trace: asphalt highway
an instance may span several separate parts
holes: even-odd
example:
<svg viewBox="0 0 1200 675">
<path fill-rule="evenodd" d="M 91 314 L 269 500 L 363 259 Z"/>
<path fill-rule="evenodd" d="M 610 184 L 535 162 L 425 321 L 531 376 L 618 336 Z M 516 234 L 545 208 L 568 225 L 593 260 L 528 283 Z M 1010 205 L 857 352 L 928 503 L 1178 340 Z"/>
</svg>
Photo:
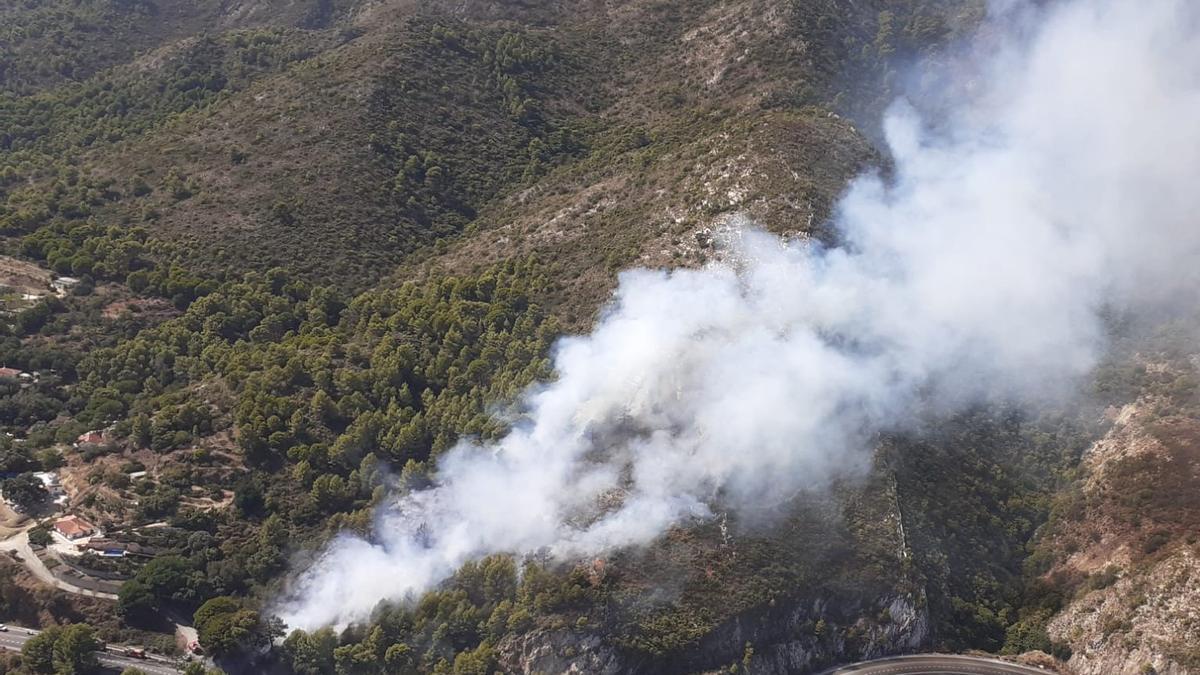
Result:
<svg viewBox="0 0 1200 675">
<path fill-rule="evenodd" d="M 180 675 L 183 671 L 175 666 L 172 661 L 159 657 L 149 656 L 143 659 L 125 656 L 111 651 L 97 652 L 98 661 L 105 667 L 119 671 L 129 668 L 135 668 L 149 675 Z M 40 631 L 10 626 L 7 632 L 0 632 L 0 648 L 11 651 L 19 651 L 27 641 Z"/>
<path fill-rule="evenodd" d="M 825 675 L 1043 675 L 1048 671 L 1039 668 L 1011 663 L 987 658 L 957 655 L 928 654 L 890 657 L 844 666 L 828 671 Z"/>
</svg>

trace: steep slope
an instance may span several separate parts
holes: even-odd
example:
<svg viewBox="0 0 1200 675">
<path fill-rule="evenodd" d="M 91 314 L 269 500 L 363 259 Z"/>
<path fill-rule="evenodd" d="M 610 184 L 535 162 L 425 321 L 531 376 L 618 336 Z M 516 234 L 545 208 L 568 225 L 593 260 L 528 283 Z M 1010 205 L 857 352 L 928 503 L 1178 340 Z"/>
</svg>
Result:
<svg viewBox="0 0 1200 675">
<path fill-rule="evenodd" d="M 502 256 L 508 250 L 535 251 L 562 264 L 567 316 L 580 327 L 611 287 L 613 271 L 632 265 L 694 265 L 707 260 L 713 231 L 722 228 L 733 214 L 745 214 L 773 231 L 793 234 L 812 233 L 830 214 L 830 207 L 850 177 L 880 160 L 857 127 L 836 112 L 858 113 L 873 125 L 881 105 L 890 102 L 889 83 L 894 65 L 949 39 L 978 20 L 978 3 L 950 7 L 874 6 L 837 7 L 830 3 L 703 3 L 687 6 L 657 2 L 623 2 L 604 10 L 588 3 L 580 4 L 581 30 L 619 51 L 603 63 L 613 70 L 601 83 L 606 93 L 599 131 L 589 137 L 587 157 L 486 208 L 466 234 L 433 260 L 433 269 L 453 269 Z M 425 257 L 400 268 L 400 278 L 411 278 Z"/>
<path fill-rule="evenodd" d="M 356 3 L 327 0 L 299 0 L 284 2 L 253 0 L 230 3 L 205 0 L 186 2 L 142 0 L 119 1 L 97 0 L 66 1 L 51 0 L 40 2 L 12 2 L 0 7 L 0 92 L 27 94 L 72 82 L 81 82 L 106 69 L 129 61 L 140 53 L 205 33 L 237 29 L 275 27 L 322 28 L 348 16 Z"/>
<path fill-rule="evenodd" d="M 130 209 L 152 209 L 154 235 L 203 257 L 205 266 L 219 269 L 284 267 L 308 277 L 363 287 L 413 249 L 459 230 L 494 193 L 519 181 L 529 172 L 529 146 L 536 138 L 549 162 L 569 143 L 549 119 L 536 118 L 538 98 L 566 95 L 552 89 L 559 68 L 539 60 L 553 58 L 554 44 L 527 40 L 522 33 L 498 30 L 473 33 L 460 24 L 406 17 L 266 79 L 212 108 L 175 123 L 119 151 L 122 161 L 107 175 L 138 175 L 154 183 L 173 171 L 191 186 L 186 200 L 161 190 L 134 203 L 118 203 L 98 217 L 116 222 L 129 218 Z M 523 83 L 524 71 L 538 72 L 540 93 Z"/>
<path fill-rule="evenodd" d="M 847 179 L 887 161 L 871 144 L 903 61 L 943 47 L 979 18 L 982 3 L 924 2 L 484 2 L 480 2 L 238 3 L 155 24 L 145 17 L 90 59 L 98 73 L 24 75 L 3 103 L 2 220 L 9 251 L 86 280 L 79 293 L 19 311 L 3 343 L 6 364 L 61 372 L 31 388 L 4 388 L 4 424 L 29 442 L 1 442 L 6 463 L 20 471 L 63 463 L 83 513 L 161 549 L 165 562 L 129 568 L 121 621 L 150 627 L 162 612 L 191 613 L 207 600 L 238 607 L 251 635 L 219 655 L 235 666 L 273 633 L 267 615 L 290 566 L 304 567 L 320 542 L 343 530 L 366 531 L 388 484 L 428 484 L 437 459 L 462 436 L 496 437 L 506 419 L 490 415 L 532 381 L 550 377 L 546 358 L 557 335 L 589 327 L 622 268 L 696 266 L 719 254 L 713 240 L 738 233 L 743 214 L 776 233 L 818 237 Z M 568 566 L 500 557 L 464 568 L 447 586 L 346 630 L 294 634 L 274 656 L 297 672 L 450 672 L 590 670 L 684 672 L 737 668 L 766 674 L 814 670 L 835 662 L 924 648 L 1001 648 L 1026 608 L 1025 548 L 1085 435 L 1067 424 L 983 411 L 952 421 L 922 442 L 887 438 L 871 476 L 841 486 L 832 500 L 800 498 L 755 524 L 731 519 L 676 528 L 650 547 Z M 104 444 L 71 450 L 69 442 L 91 429 L 105 429 Z"/>
<path fill-rule="evenodd" d="M 1185 673 L 1200 667 L 1199 637 L 1194 612 L 1198 596 L 1197 575 L 1200 571 L 1196 548 L 1197 486 L 1200 482 L 1200 430 L 1196 401 L 1197 366 L 1190 341 L 1195 331 L 1175 326 L 1131 356 L 1127 366 L 1111 370 L 1108 383 L 1141 392 L 1133 402 L 1108 410 L 1110 430 L 1085 453 L 1076 485 L 1061 496 L 1035 558 L 1048 569 L 1043 578 L 1063 596 L 1061 607 L 1048 622 L 1049 635 L 1070 648 L 1070 665 L 1080 673 L 1135 672 Z"/>
<path fill-rule="evenodd" d="M 184 28 L 165 20 L 154 42 L 123 41 L 108 61 L 133 60 L 77 86 L 69 84 L 7 102 L 9 147 L 48 154 L 11 166 L 3 218 L 14 235 L 93 216 L 100 225 L 140 224 L 160 243 L 155 258 L 195 273 L 281 266 L 306 277 L 360 290 L 404 261 L 428 259 L 427 245 L 465 229 L 489 230 L 512 221 L 535 222 L 589 204 L 542 203 L 538 195 L 621 190 L 626 214 L 601 217 L 611 250 L 585 260 L 590 278 L 611 277 L 611 269 L 637 260 L 662 261 L 665 241 L 690 239 L 719 215 L 741 209 L 797 232 L 820 223 L 845 180 L 873 158 L 853 128 L 827 115 L 842 107 L 873 120 L 890 87 L 893 65 L 947 40 L 977 17 L 977 8 L 861 5 L 850 14 L 829 3 L 700 3 L 689 5 L 649 0 L 604 4 L 415 3 L 397 0 L 359 9 L 328 3 L 292 3 L 273 13 L 253 2 L 217 10 L 200 6 Z M 28 179 L 68 184 L 57 202 L 41 203 L 16 188 Z M 55 115 L 43 130 L 44 107 L 86 101 L 85 115 Z M 116 31 L 126 19 L 103 11 L 93 20 Z M 594 307 L 606 283 L 587 283 L 586 302 Z M 155 90 L 181 93 L 146 110 Z M 318 9 L 329 16 L 315 23 L 300 18 Z M 305 249 L 316 241 L 327 253 L 314 258 Z M 64 244 L 60 258 L 73 258 L 78 249 Z"/>
</svg>

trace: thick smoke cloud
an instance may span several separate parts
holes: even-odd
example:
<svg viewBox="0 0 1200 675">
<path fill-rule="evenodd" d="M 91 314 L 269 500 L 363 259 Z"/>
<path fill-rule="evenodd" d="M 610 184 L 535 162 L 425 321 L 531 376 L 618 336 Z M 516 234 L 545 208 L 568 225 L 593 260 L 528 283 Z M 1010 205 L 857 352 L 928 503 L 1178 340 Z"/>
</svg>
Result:
<svg viewBox="0 0 1200 675">
<path fill-rule="evenodd" d="M 380 601 L 428 589 L 469 559 L 496 552 L 581 555 L 650 541 L 675 524 L 709 516 L 711 506 L 758 509 L 865 465 L 874 434 L 901 428 L 919 405 L 946 411 L 988 398 L 1034 402 L 1065 394 L 1103 352 L 1102 310 L 1150 305 L 1200 287 L 1200 189 L 1200 13 L 1189 0 L 1077 0 L 1021 17 L 1019 31 L 990 27 L 989 55 L 974 65 L 964 99 L 932 128 L 909 104 L 896 104 L 884 124 L 895 167 L 887 180 L 869 174 L 853 182 L 838 209 L 839 247 L 826 249 L 807 241 L 784 241 L 747 227 L 735 235 L 729 260 L 702 270 L 625 272 L 614 300 L 591 335 L 562 340 L 554 357 L 559 379 L 527 394 L 527 416 L 494 447 L 464 442 L 440 460 L 437 487 L 404 496 L 379 516 L 374 540 L 343 536 L 297 581 L 295 594 L 280 611 L 294 628 L 360 620 Z"/>
</svg>

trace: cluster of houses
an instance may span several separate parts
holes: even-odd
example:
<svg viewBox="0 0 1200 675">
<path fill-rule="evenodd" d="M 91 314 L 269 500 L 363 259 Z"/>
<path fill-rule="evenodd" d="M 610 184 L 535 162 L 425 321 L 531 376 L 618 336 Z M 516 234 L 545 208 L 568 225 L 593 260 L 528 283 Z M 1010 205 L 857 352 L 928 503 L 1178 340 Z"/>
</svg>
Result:
<svg viewBox="0 0 1200 675">
<path fill-rule="evenodd" d="M 90 552 L 107 558 L 121 558 L 129 556 L 151 558 L 156 555 L 156 550 L 138 543 L 109 538 L 102 530 L 81 517 L 76 515 L 69 515 L 54 521 L 53 528 L 56 533 L 68 541 L 75 544 L 77 550 L 81 552 Z"/>
<path fill-rule="evenodd" d="M 37 286 L 25 287 L 19 296 L 23 305 L 12 306 L 5 302 L 0 308 L 0 316 L 11 316 L 22 308 L 38 302 L 52 294 L 60 298 L 66 297 L 82 282 L 79 278 L 65 276 L 50 279 L 48 292 L 44 286 Z M 5 285 L 6 292 L 10 289 Z"/>
<path fill-rule="evenodd" d="M 22 388 L 39 381 L 40 373 L 36 371 L 32 372 L 28 372 L 15 368 L 4 366 L 0 368 L 0 379 L 11 379 L 20 381 Z"/>
<path fill-rule="evenodd" d="M 16 380 L 23 389 L 31 386 L 40 382 L 43 374 L 55 375 L 56 371 L 53 369 L 26 371 L 5 365 L 0 367 L 0 379 Z"/>
<path fill-rule="evenodd" d="M 33 374 L 14 368 L 5 366 L 0 368 L 0 378 L 21 379 L 33 379 Z"/>
<path fill-rule="evenodd" d="M 81 516 L 68 513 L 54 520 L 51 525 L 52 531 L 62 539 L 73 544 L 81 552 L 91 552 L 106 557 L 123 557 L 128 556 L 153 557 L 155 551 L 133 542 L 125 542 L 107 538 L 102 530 Z M 68 502 L 68 497 L 56 472 L 34 472 L 34 476 L 41 481 L 53 503 L 64 508 Z M 109 440 L 105 430 L 91 430 L 79 435 L 75 440 L 74 447 L 82 448 L 104 444 Z M 36 375 L 6 367 L 0 367 L 0 378 L 35 379 Z M 21 508 L 6 500 L 0 492 L 0 500 L 19 512 Z M 145 471 L 130 472 L 130 477 L 135 479 L 146 475 Z"/>
<path fill-rule="evenodd" d="M 72 542 L 83 541 L 86 545 L 91 543 L 84 540 L 104 535 L 100 529 L 78 515 L 66 515 L 55 520 L 52 526 L 53 530 L 67 540 Z M 58 475 L 53 472 L 36 472 L 32 475 L 42 483 L 53 503 L 59 506 L 66 506 L 68 497 L 62 486 Z M 22 512 L 23 508 L 3 498 L 4 503 L 17 512 Z"/>
</svg>

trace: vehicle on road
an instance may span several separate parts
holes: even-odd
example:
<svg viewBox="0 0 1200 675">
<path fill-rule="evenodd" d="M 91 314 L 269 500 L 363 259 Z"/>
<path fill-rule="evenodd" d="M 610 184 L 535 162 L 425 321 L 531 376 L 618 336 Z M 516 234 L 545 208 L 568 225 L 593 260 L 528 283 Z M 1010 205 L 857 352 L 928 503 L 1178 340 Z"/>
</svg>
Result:
<svg viewBox="0 0 1200 675">
<path fill-rule="evenodd" d="M 0 623 L 0 632 L 8 632 L 9 628 L 6 624 Z"/>
</svg>

